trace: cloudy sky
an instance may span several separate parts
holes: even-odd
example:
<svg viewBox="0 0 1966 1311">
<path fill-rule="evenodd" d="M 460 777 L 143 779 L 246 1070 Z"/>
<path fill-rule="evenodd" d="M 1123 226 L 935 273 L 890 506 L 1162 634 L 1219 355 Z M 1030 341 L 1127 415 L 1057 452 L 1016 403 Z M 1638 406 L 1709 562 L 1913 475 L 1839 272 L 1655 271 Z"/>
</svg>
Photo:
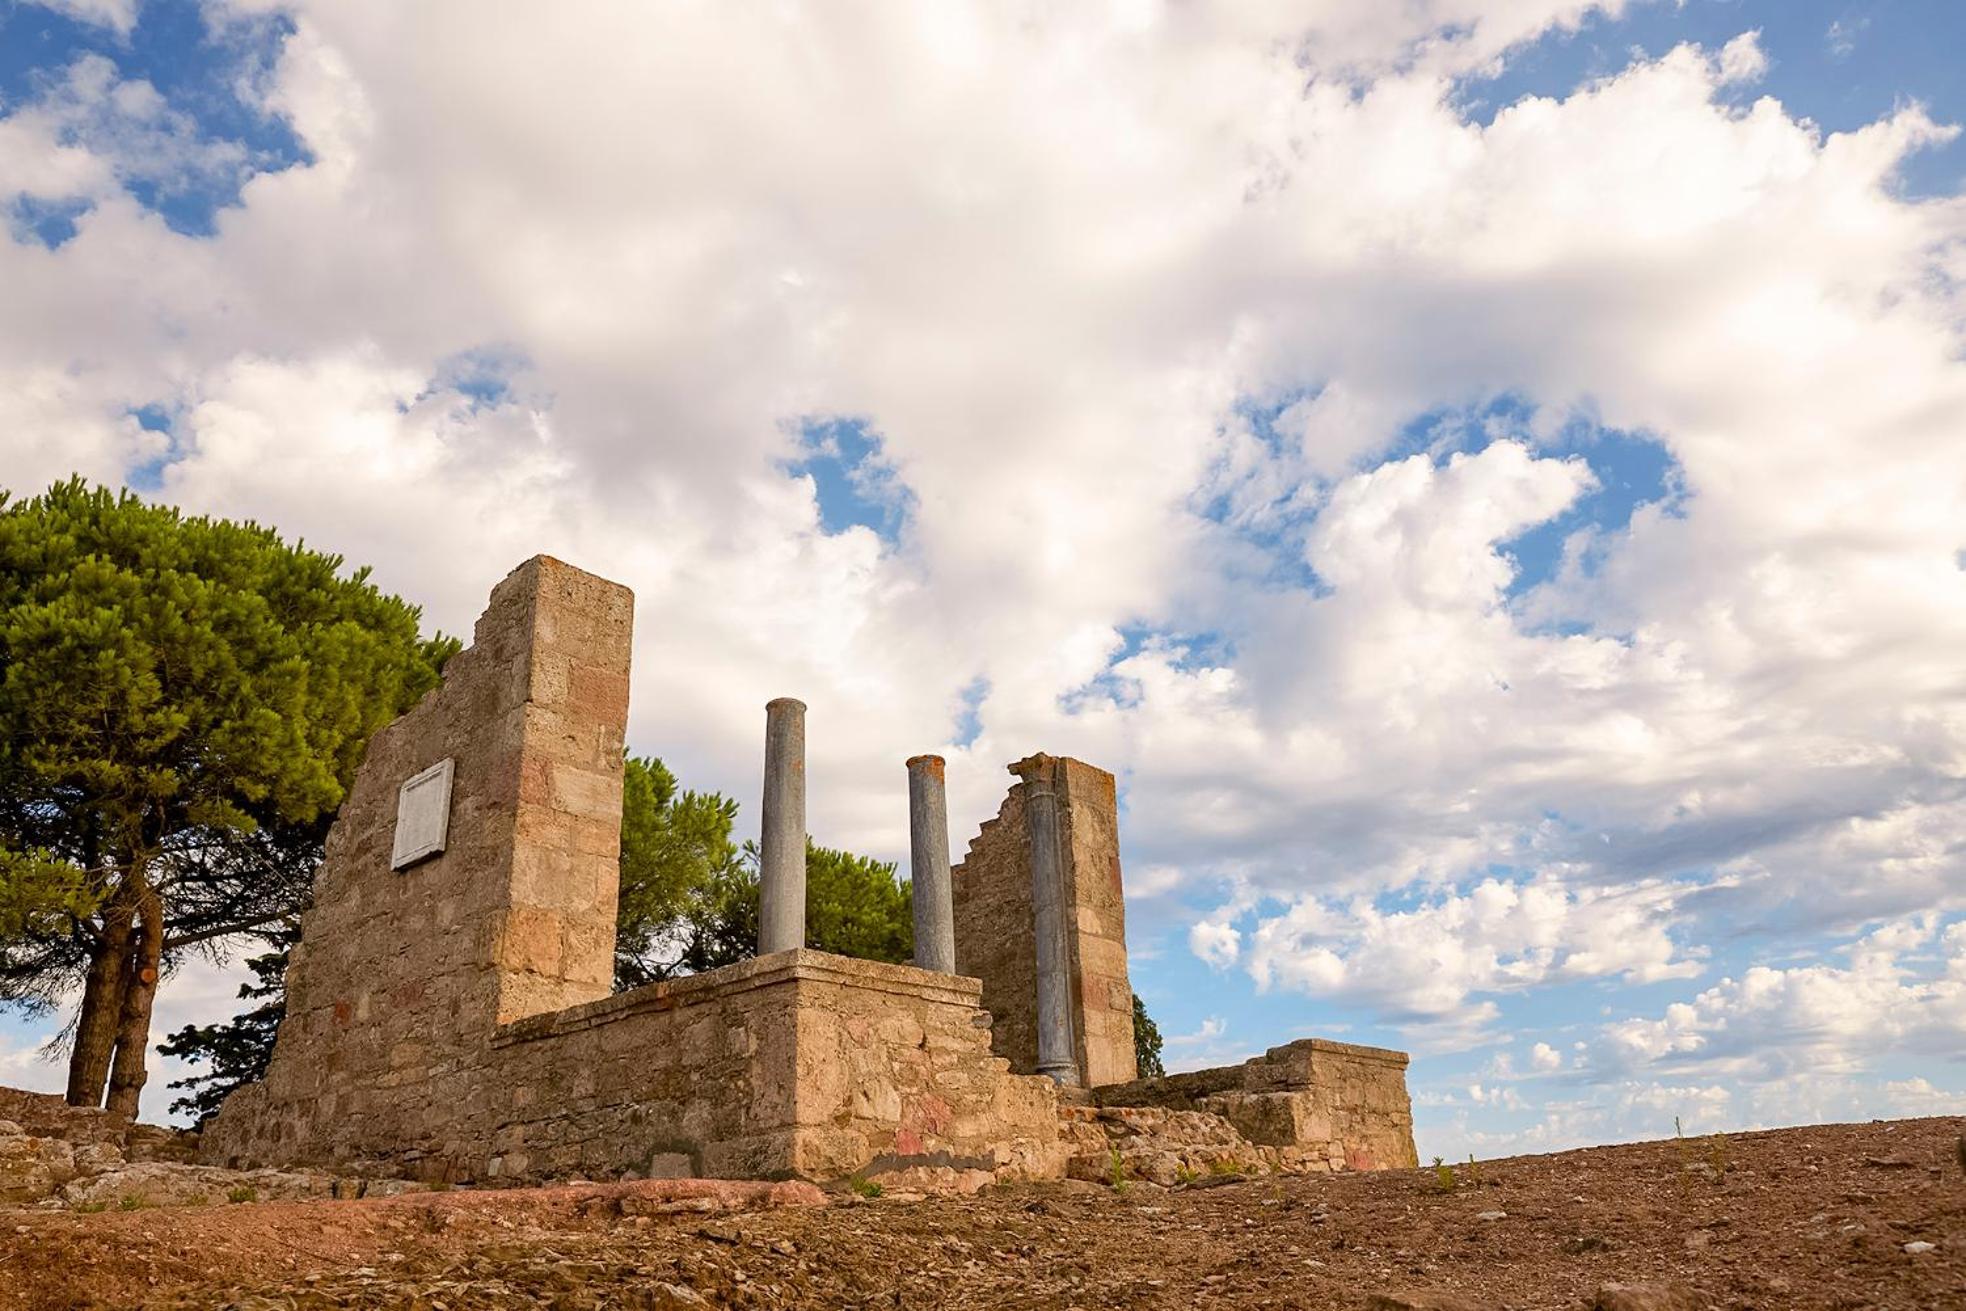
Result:
<svg viewBox="0 0 1966 1311">
<path fill-rule="evenodd" d="M 201 511 L 256 518 L 350 559 L 460 633 L 508 567 L 542 550 L 632 584 L 639 602 L 631 744 L 755 808 L 765 700 L 791 693 L 810 703 L 812 828 L 821 841 L 905 859 L 905 756 L 947 754 L 958 852 L 1032 749 L 1079 755 L 1120 775 L 1134 975 L 1180 1066 L 1220 1063 L 1308 1033 L 1410 1048 L 1421 1153 L 1457 1156 L 1816 1119 L 1966 1111 L 1966 149 L 1966 10 L 1952 0 L 1277 0 L 1248 4 L 489 4 L 482 0 L 0 0 L 0 484 L 27 493 L 75 470 Z M 229 982 L 192 970 L 166 985 L 163 1022 L 230 1013 Z M 32 1050 L 51 1022 L 0 1019 L 0 1079 L 55 1084 Z"/>
</svg>

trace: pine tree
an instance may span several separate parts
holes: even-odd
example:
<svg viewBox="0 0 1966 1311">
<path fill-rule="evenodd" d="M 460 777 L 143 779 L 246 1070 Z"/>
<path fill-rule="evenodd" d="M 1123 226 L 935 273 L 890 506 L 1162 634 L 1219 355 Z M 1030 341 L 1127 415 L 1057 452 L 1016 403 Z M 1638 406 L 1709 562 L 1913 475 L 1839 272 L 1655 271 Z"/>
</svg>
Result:
<svg viewBox="0 0 1966 1311">
<path fill-rule="evenodd" d="M 188 1091 L 170 1104 L 172 1113 L 187 1113 L 199 1124 L 215 1113 L 233 1089 L 262 1077 L 270 1060 L 277 1030 L 286 1013 L 285 974 L 293 945 L 298 939 L 297 924 L 269 936 L 273 950 L 246 960 L 255 980 L 240 986 L 238 995 L 241 1000 L 258 1000 L 260 1004 L 224 1023 L 204 1026 L 186 1025 L 158 1046 L 158 1053 L 209 1066 L 207 1070 L 171 1082 L 170 1087 Z"/>
<path fill-rule="evenodd" d="M 188 950 L 217 952 L 292 915 L 305 893 L 327 818 L 338 805 L 370 734 L 429 690 L 456 642 L 419 636 L 417 609 L 371 586 L 367 573 L 252 524 L 192 516 L 73 480 L 21 502 L 0 493 L 0 1000 L 45 1009 L 81 986 L 67 1086 L 71 1104 L 100 1105 L 133 1116 L 144 1081 L 151 1009 L 160 975 Z"/>
</svg>

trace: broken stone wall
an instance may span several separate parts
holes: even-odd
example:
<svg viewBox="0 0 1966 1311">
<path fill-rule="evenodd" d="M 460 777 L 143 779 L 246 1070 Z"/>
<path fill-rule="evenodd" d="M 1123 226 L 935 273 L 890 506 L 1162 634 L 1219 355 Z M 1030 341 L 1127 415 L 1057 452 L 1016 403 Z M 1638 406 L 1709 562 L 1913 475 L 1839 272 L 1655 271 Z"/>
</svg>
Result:
<svg viewBox="0 0 1966 1311">
<path fill-rule="evenodd" d="M 1116 786 L 1112 774 L 1070 758 L 1038 756 L 1013 768 L 1040 770 L 1057 794 L 1071 978 L 1071 1011 L 1076 1055 L 1084 1081 L 1091 1086 L 1129 1081 L 1137 1074 L 1124 928 L 1124 903 L 1118 847 Z M 1036 1070 L 1036 957 L 1026 799 L 1031 785 L 1027 780 L 1012 787 L 996 816 L 985 823 L 952 875 L 958 972 L 983 982 L 983 1004 L 993 1017 L 993 1047 L 1021 1074 Z"/>
<path fill-rule="evenodd" d="M 1407 1053 L 1322 1039 L 1304 1039 L 1276 1048 L 1242 1064 L 1136 1081 L 1094 1090 L 1093 1101 L 1101 1108 L 1153 1107 L 1176 1111 L 1201 1111 L 1221 1116 L 1252 1144 L 1308 1152 L 1335 1168 L 1366 1169 L 1417 1167 L 1410 1102 L 1405 1083 Z"/>
</svg>

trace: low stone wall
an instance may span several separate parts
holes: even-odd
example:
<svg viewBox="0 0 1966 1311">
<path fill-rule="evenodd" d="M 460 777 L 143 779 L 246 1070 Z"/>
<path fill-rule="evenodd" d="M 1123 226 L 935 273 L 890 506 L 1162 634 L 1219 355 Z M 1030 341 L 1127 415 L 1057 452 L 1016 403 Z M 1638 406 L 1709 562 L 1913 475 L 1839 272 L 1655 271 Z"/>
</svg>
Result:
<svg viewBox="0 0 1966 1311">
<path fill-rule="evenodd" d="M 405 1120 L 382 1087 L 342 1100 L 281 1096 L 272 1083 L 241 1091 L 206 1131 L 205 1160 L 232 1165 L 312 1163 L 397 1169 L 453 1180 L 623 1176 L 831 1179 L 915 1167 L 982 1168 L 1006 1177 L 1057 1177 L 1063 1170 L 1054 1091 L 1048 1080 L 1013 1075 L 992 1053 L 976 980 L 798 949 L 501 1025 L 477 1060 L 449 1071 L 473 1096 L 428 1118 L 429 1131 L 417 1141 L 374 1140 L 363 1129 L 360 1104 L 382 1099 L 375 1120 L 392 1136 Z"/>
<path fill-rule="evenodd" d="M 1178 1111 L 1203 1111 L 1222 1117 L 1251 1144 L 1319 1153 L 1334 1169 L 1414 1168 L 1418 1163 L 1413 1137 L 1410 1101 L 1405 1085 L 1406 1053 L 1314 1038 L 1276 1047 L 1246 1063 L 1091 1089 L 1090 1099 L 1098 1107 L 1156 1107 Z"/>
</svg>

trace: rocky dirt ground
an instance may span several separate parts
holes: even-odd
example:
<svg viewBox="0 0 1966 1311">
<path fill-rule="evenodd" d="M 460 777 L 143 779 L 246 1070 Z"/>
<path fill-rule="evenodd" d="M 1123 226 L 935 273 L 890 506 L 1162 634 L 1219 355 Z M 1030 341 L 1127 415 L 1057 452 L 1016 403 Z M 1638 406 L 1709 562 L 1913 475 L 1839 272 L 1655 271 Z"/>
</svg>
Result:
<svg viewBox="0 0 1966 1311">
<path fill-rule="evenodd" d="M 418 1194 L 376 1199 L 76 1212 L 22 1210 L 0 1215 L 0 1307 L 312 1308 L 624 1308 L 659 1311 L 710 1306 L 866 1308 L 1487 1308 L 1642 1311 L 1685 1308 L 1966 1308 L 1966 1119 L 1925 1119 L 1610 1147 L 1462 1165 L 1449 1185 L 1432 1170 L 1267 1179 L 1212 1175 L 1166 1190 L 1138 1180 L 1119 1189 L 1083 1182 L 995 1189 L 970 1198 L 860 1197 L 797 1185 L 638 1184 Z M 1612 1283 L 1655 1285 L 1655 1296 L 1601 1292 Z"/>
</svg>

